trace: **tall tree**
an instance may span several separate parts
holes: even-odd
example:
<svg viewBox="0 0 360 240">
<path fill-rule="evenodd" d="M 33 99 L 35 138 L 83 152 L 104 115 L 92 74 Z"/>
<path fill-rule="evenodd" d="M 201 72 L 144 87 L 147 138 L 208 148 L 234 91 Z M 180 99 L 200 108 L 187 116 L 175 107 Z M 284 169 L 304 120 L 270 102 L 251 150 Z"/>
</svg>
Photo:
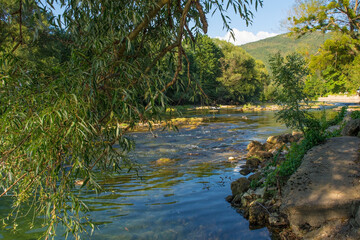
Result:
<svg viewBox="0 0 360 240">
<path fill-rule="evenodd" d="M 310 57 L 309 66 L 312 76 L 308 82 L 309 84 L 311 79 L 317 83 L 314 90 L 318 88 L 318 92 L 329 93 L 336 93 L 349 91 L 354 92 L 358 88 L 360 83 L 359 76 L 356 71 L 360 66 L 358 63 L 359 55 L 359 51 L 357 48 L 358 40 L 353 39 L 347 35 L 336 35 L 331 39 L 327 40 L 319 50 L 317 54 Z M 319 80 L 324 78 L 324 81 Z M 321 90 L 325 88 L 325 91 Z"/>
<path fill-rule="evenodd" d="M 261 61 L 257 61 L 253 58 L 241 48 L 227 42 L 218 40 L 217 42 L 224 54 L 224 57 L 220 59 L 222 67 L 222 75 L 218 79 L 219 82 L 223 84 L 228 92 L 230 92 L 228 101 L 231 100 L 234 102 L 247 102 L 259 99 L 267 81 L 267 72 L 264 65 Z"/>
<path fill-rule="evenodd" d="M 304 34 L 308 32 L 316 31 L 320 30 L 325 31 L 339 31 L 343 33 L 348 34 L 353 38 L 357 39 L 359 37 L 360 21 L 360 13 L 359 0 L 297 0 L 293 10 L 292 15 L 289 20 L 292 25 L 290 29 L 293 32 L 299 34 Z"/>
<path fill-rule="evenodd" d="M 359 32 L 360 24 L 360 9 L 358 0 L 298 0 L 295 5 L 292 14 L 293 16 L 288 19 L 291 24 L 290 30 L 293 34 L 302 35 L 314 31 L 330 31 L 334 33 L 333 38 L 326 41 L 320 48 L 316 55 L 311 57 L 309 65 L 311 75 L 307 79 L 307 84 L 306 91 L 314 96 L 318 96 L 322 94 L 350 91 L 354 92 L 360 82 L 357 80 L 358 74 L 357 69 L 359 68 L 358 59 L 360 48 Z"/>
<path fill-rule="evenodd" d="M 225 26 L 228 27 L 225 14 L 228 8 L 234 9 L 245 22 L 251 23 L 252 13 L 249 6 L 262 4 L 262 0 L 247 1 L 237 0 L 229 0 L 226 4 L 219 0 L 156 0 L 131 1 L 127 0 L 112 1 L 100 0 L 42 0 L 31 1 L 13 0 L 2 0 L 0 14 L 1 26 L 0 45 L 0 178 L 0 198 L 12 198 L 13 211 L 21 211 L 23 203 L 29 203 L 34 216 L 45 216 L 47 229 L 45 233 L 46 238 L 55 235 L 56 224 L 60 223 L 77 238 L 85 227 L 81 222 L 88 220 L 80 213 L 87 208 L 78 197 L 79 191 L 74 191 L 74 184 L 77 179 L 83 179 L 82 187 L 99 189 L 96 180 L 98 174 L 112 172 L 120 172 L 124 165 L 131 166 L 126 157 L 126 152 L 131 150 L 132 143 L 123 135 L 138 123 L 161 120 L 161 113 L 165 111 L 166 101 L 165 93 L 177 80 L 182 70 L 184 51 L 183 40 L 196 37 L 197 33 L 207 31 L 206 13 L 218 10 L 223 17 Z M 43 35 L 58 42 L 63 50 L 57 55 L 51 49 L 49 57 L 36 57 L 30 53 L 42 51 Z M 160 70 L 159 61 L 165 57 L 176 58 L 171 79 L 170 72 Z M 55 1 L 65 9 L 60 18 L 55 18 L 50 11 Z M 17 215 L 9 213 L 8 223 L 15 221 Z M 114 143 L 119 145 L 118 149 L 113 148 Z"/>
</svg>

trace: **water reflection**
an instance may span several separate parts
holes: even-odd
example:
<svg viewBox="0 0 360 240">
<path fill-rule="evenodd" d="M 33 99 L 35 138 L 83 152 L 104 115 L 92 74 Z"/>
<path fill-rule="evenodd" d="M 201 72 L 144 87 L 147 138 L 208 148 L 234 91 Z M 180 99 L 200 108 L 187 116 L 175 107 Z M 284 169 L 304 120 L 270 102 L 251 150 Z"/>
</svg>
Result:
<svg viewBox="0 0 360 240">
<path fill-rule="evenodd" d="M 264 141 L 269 135 L 282 133 L 288 130 L 282 125 L 276 122 L 272 112 L 239 113 L 227 110 L 206 115 L 205 123 L 195 127 L 182 128 L 179 132 L 159 131 L 154 132 L 158 137 L 154 138 L 152 134 L 137 132 L 129 135 L 136 141 L 136 150 L 130 154 L 130 158 L 138 163 L 141 168 L 139 171 L 140 179 L 135 172 L 126 173 L 109 179 L 102 179 L 101 184 L 105 191 L 98 195 L 91 191 L 84 192 L 82 198 L 91 210 L 88 214 L 96 223 L 98 230 L 91 236 L 84 235 L 84 239 L 233 239 L 271 239 L 267 229 L 249 230 L 248 222 L 232 208 L 224 199 L 227 195 L 231 194 L 230 183 L 239 177 L 238 170 L 240 163 L 231 163 L 227 161 L 230 156 L 237 156 L 243 151 L 250 140 L 257 140 Z M 23 228 L 15 234 L 6 231 L 0 230 L 3 239 L 34 239 L 38 234 L 27 229 L 31 220 L 26 219 L 22 222 Z M 173 161 L 163 165 L 155 163 L 160 158 L 167 158 Z M 61 235 L 56 239 L 64 239 Z"/>
</svg>

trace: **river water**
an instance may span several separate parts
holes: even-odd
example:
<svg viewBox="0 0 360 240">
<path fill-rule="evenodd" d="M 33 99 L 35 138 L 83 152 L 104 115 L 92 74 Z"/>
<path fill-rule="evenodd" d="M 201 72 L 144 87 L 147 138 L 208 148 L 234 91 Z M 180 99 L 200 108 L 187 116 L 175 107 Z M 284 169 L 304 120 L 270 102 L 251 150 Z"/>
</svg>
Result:
<svg viewBox="0 0 360 240">
<path fill-rule="evenodd" d="M 275 121 L 274 112 L 252 112 L 244 113 L 228 110 L 222 110 L 215 113 L 193 112 L 192 117 L 200 116 L 206 119 L 201 125 L 182 128 L 178 132 L 170 131 L 155 131 L 156 138 L 153 134 L 146 132 L 136 132 L 129 135 L 136 143 L 136 149 L 130 154 L 130 158 L 140 165 L 138 172 L 132 171 L 101 182 L 104 192 L 99 195 L 89 192 L 82 197 L 91 210 L 88 214 L 97 227 L 93 235 L 83 235 L 84 239 L 104 240 L 109 239 L 272 239 L 266 228 L 250 230 L 248 222 L 225 200 L 226 196 L 231 195 L 230 183 L 241 176 L 239 170 L 244 161 L 233 163 L 228 162 L 228 157 L 237 157 L 244 153 L 246 146 L 250 140 L 256 140 L 264 142 L 269 135 L 275 135 L 290 131 Z M 20 222 L 17 233 L 0 230 L 0 239 L 35 239 L 42 229 L 28 230 L 30 220 L 25 219 Z M 167 158 L 172 159 L 170 163 L 163 165 L 154 163 L 158 158 Z M 63 239 L 62 235 L 55 239 Z M 0 207 L 0 213 L 5 210 Z"/>
</svg>

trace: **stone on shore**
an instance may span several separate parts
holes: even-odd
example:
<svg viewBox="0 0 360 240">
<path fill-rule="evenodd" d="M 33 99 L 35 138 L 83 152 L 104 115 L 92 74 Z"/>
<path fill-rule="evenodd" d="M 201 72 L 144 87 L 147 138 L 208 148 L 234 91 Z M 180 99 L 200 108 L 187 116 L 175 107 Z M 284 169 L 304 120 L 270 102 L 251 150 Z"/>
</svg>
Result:
<svg viewBox="0 0 360 240">
<path fill-rule="evenodd" d="M 264 149 L 264 148 L 263 144 L 257 141 L 252 141 L 248 144 L 247 149 L 250 153 L 251 152 L 263 151 Z"/>
<path fill-rule="evenodd" d="M 239 178 L 239 179 L 231 183 L 231 187 L 232 195 L 235 196 L 241 194 L 245 192 L 249 189 L 250 183 L 250 182 L 247 178 L 243 177 L 244 178 Z"/>
<path fill-rule="evenodd" d="M 344 127 L 341 133 L 341 135 L 346 136 L 358 136 L 358 135 L 360 131 L 360 119 L 353 119 L 355 120 L 350 120 Z"/>
</svg>

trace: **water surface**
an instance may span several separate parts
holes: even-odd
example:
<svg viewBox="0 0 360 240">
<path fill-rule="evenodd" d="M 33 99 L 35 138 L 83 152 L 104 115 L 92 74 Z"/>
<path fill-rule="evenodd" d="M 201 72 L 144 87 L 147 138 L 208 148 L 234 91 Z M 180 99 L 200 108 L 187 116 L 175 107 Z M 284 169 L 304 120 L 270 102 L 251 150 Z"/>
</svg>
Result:
<svg viewBox="0 0 360 240">
<path fill-rule="evenodd" d="M 250 140 L 256 140 L 264 142 L 268 136 L 283 133 L 289 130 L 275 121 L 273 112 L 264 112 L 242 113 L 227 110 L 223 110 L 216 113 L 207 113 L 204 123 L 196 127 L 181 128 L 179 132 L 167 131 L 155 131 L 156 138 L 152 133 L 136 132 L 128 136 L 136 141 L 136 149 L 130 153 L 130 159 L 138 163 L 141 168 L 136 172 L 125 173 L 102 181 L 102 185 L 105 191 L 99 195 L 89 192 L 83 195 L 84 200 L 90 208 L 89 216 L 93 220 L 97 227 L 93 235 L 84 235 L 84 239 L 205 239 L 270 239 L 270 234 L 266 228 L 254 230 L 249 230 L 249 223 L 225 201 L 225 197 L 231 194 L 230 183 L 240 177 L 239 168 L 245 162 L 230 163 L 227 158 L 241 156 Z M 0 235 L 4 239 L 33 239 L 38 235 L 37 231 L 26 229 L 30 221 L 24 218 L 18 232 L 14 234 L 0 230 Z M 154 162 L 160 158 L 169 158 L 173 160 L 167 165 L 159 165 Z M 196 116 L 200 113 L 196 112 L 191 116 Z M 56 239 L 64 239 L 61 235 Z"/>
</svg>

